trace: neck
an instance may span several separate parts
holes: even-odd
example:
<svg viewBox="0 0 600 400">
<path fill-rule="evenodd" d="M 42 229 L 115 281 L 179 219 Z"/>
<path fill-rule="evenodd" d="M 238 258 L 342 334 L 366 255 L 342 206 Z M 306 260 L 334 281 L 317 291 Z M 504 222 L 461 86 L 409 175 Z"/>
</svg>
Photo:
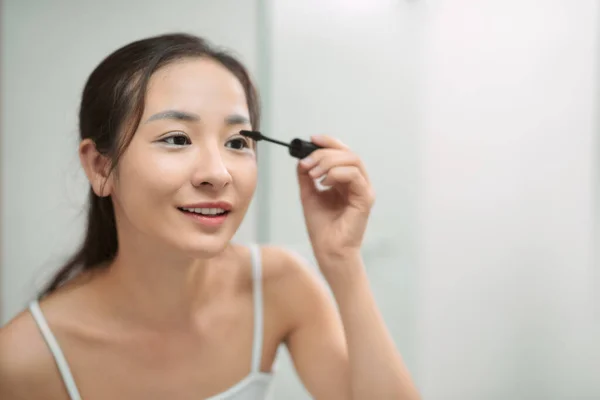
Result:
<svg viewBox="0 0 600 400">
<path fill-rule="evenodd" d="M 224 261 L 230 246 L 218 256 L 205 259 L 198 259 L 182 256 L 180 252 L 165 249 L 143 240 L 133 241 L 120 240 L 118 254 L 114 261 L 100 280 L 100 291 L 102 302 L 107 305 L 111 314 L 122 320 L 159 328 L 164 327 L 170 329 L 174 327 L 183 328 L 191 326 L 199 309 L 208 304 L 218 296 L 226 294 L 227 281 L 223 269 L 227 265 Z"/>
</svg>

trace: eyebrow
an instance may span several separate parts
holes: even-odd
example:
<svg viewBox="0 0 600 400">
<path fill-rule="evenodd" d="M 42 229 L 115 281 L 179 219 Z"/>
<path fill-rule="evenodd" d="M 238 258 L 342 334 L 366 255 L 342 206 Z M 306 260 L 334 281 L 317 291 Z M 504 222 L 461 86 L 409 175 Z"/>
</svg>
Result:
<svg viewBox="0 0 600 400">
<path fill-rule="evenodd" d="M 250 124 L 250 121 L 248 117 L 238 114 L 234 114 L 229 116 L 225 119 L 226 124 L 229 125 L 239 125 Z"/>
<path fill-rule="evenodd" d="M 164 119 L 169 119 L 181 121 L 194 122 L 199 121 L 200 117 L 196 114 L 175 110 L 167 110 L 155 114 L 148 118 L 145 123 L 157 120 Z"/>
<path fill-rule="evenodd" d="M 145 122 L 146 123 L 157 120 L 165 119 L 169 119 L 188 122 L 196 122 L 200 120 L 200 116 L 196 114 L 182 111 L 174 110 L 167 110 L 155 114 L 148 118 Z M 228 125 L 237 125 L 250 124 L 250 121 L 248 117 L 238 114 L 233 114 L 225 118 L 225 123 Z"/>
</svg>

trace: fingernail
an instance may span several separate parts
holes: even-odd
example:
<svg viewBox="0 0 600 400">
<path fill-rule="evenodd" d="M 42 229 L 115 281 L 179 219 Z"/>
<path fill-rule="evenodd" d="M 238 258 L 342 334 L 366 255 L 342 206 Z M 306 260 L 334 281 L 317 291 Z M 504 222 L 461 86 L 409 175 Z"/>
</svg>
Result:
<svg viewBox="0 0 600 400">
<path fill-rule="evenodd" d="M 314 159 L 310 157 L 305 157 L 305 158 L 300 161 L 300 162 L 304 167 L 309 168 L 313 165 L 314 165 Z"/>
<path fill-rule="evenodd" d="M 332 186 L 326 185 L 323 184 L 323 181 L 327 178 L 327 174 L 326 174 L 321 177 L 317 179 L 314 180 L 314 184 L 317 191 L 321 192 L 326 191 L 332 188 Z"/>
</svg>

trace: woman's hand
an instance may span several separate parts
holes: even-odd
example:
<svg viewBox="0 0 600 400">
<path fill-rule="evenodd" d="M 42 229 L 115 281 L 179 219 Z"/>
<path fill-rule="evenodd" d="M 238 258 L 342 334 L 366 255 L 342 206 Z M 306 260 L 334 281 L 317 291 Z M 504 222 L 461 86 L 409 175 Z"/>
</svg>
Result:
<svg viewBox="0 0 600 400">
<path fill-rule="evenodd" d="M 312 136 L 312 142 L 322 147 L 298 163 L 298 176 L 305 220 L 314 253 L 322 269 L 331 262 L 336 265 L 341 261 L 360 255 L 360 250 L 370 211 L 374 202 L 374 193 L 363 164 L 359 157 L 338 140 L 327 136 Z M 331 186 L 330 190 L 322 191 L 316 190 L 314 181 L 325 176 L 322 185 Z"/>
<path fill-rule="evenodd" d="M 314 391 L 329 399 L 333 393 L 341 398 L 372 399 L 419 399 L 419 394 L 397 350 L 378 308 L 370 288 L 360 254 L 360 250 L 370 211 L 374 202 L 373 190 L 361 161 L 358 156 L 337 140 L 329 137 L 313 137 L 312 142 L 325 148 L 314 151 L 309 157 L 299 161 L 298 176 L 305 219 L 312 246 L 320 268 L 332 291 L 341 319 L 333 318 L 324 300 L 321 304 L 314 304 L 321 297 L 315 292 L 299 296 L 307 309 L 304 323 L 297 324 L 298 328 L 290 337 L 288 344 L 301 376 Z M 326 175 L 322 185 L 332 186 L 330 190 L 320 191 L 315 188 L 314 180 Z M 324 373 L 333 377 L 325 383 L 321 378 Z M 341 320 L 342 326 L 337 325 Z"/>
</svg>

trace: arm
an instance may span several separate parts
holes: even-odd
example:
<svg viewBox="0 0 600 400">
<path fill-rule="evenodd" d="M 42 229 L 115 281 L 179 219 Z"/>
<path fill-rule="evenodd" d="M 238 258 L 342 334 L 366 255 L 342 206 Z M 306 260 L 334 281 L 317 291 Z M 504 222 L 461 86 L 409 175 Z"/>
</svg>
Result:
<svg viewBox="0 0 600 400">
<path fill-rule="evenodd" d="M 290 347 L 299 360 L 298 367 L 301 375 L 309 384 L 318 380 L 316 365 L 328 372 L 339 368 L 343 372 L 331 373 L 336 381 L 330 384 L 319 381 L 317 391 L 328 385 L 338 384 L 340 394 L 334 398 L 361 399 L 418 399 L 419 395 L 392 341 L 373 298 L 360 254 L 360 250 L 371 209 L 375 199 L 374 192 L 364 165 L 358 156 L 338 140 L 325 136 L 313 136 L 312 141 L 321 147 L 299 162 L 297 171 L 305 222 L 313 250 L 321 270 L 331 288 L 340 313 L 341 327 L 323 322 L 331 312 L 318 309 L 328 309 L 323 299 L 320 304 L 314 304 L 300 327 L 290 341 Z M 317 340 L 339 343 L 332 350 L 317 354 L 311 353 Z M 322 184 L 331 188 L 325 191 L 317 190 L 314 179 L 323 179 Z M 340 342 L 344 343 L 344 351 L 339 350 Z M 320 316 L 310 316 L 311 312 Z M 330 387 L 328 391 L 336 390 Z"/>
<path fill-rule="evenodd" d="M 349 354 L 351 386 L 353 399 L 418 399 L 419 395 L 387 329 L 377 306 L 369 285 L 361 258 L 355 257 L 347 260 L 340 260 L 338 265 L 333 265 L 326 267 L 331 271 L 339 271 L 339 274 L 328 276 L 328 281 L 333 291 L 342 319 Z"/>
<path fill-rule="evenodd" d="M 318 399 L 418 399 L 419 395 L 397 351 L 376 305 L 360 257 L 341 261 L 342 265 L 332 265 L 330 270 L 343 272 L 336 276 L 327 276 L 340 312 L 335 311 L 334 305 L 322 284 L 295 260 L 296 269 L 302 268 L 304 272 L 295 292 L 299 306 L 296 313 L 298 320 L 288 339 L 288 347 L 299 376 L 311 395 Z"/>
</svg>

